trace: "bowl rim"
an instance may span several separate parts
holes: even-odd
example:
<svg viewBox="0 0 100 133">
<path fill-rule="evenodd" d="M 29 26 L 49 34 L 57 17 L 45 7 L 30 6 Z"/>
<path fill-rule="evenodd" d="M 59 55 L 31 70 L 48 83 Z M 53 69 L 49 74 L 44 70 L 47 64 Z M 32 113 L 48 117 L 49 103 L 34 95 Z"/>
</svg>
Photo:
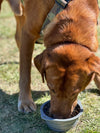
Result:
<svg viewBox="0 0 100 133">
<path fill-rule="evenodd" d="M 63 119 L 55 119 L 46 115 L 43 111 L 43 107 L 49 102 L 51 101 L 49 99 L 48 101 L 41 105 L 40 111 L 41 115 L 41 118 L 46 121 L 60 121 L 58 122 L 62 121 L 60 122 L 68 121 L 72 121 L 79 118 L 81 116 L 83 112 L 83 108 L 81 103 L 79 99 L 77 102 L 80 107 L 80 112 L 75 116 L 71 118 Z"/>
</svg>

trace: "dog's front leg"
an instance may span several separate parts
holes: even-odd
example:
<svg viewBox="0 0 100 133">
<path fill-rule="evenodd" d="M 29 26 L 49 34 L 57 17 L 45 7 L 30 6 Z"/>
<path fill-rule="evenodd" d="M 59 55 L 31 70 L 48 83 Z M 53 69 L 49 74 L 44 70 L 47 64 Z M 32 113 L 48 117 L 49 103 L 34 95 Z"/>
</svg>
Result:
<svg viewBox="0 0 100 133">
<path fill-rule="evenodd" d="M 18 102 L 18 110 L 21 112 L 28 113 L 36 110 L 36 106 L 33 101 L 31 94 L 31 89 L 30 85 L 31 81 L 31 62 L 33 50 L 34 44 L 33 45 L 34 40 L 33 36 L 32 36 L 24 30 L 24 29 L 23 27 L 21 39 L 20 54 L 20 79 L 19 84 L 20 90 Z"/>
<path fill-rule="evenodd" d="M 16 38 L 17 44 L 20 50 L 20 79 L 19 84 L 20 90 L 18 102 L 18 110 L 24 112 L 29 113 L 27 112 L 31 112 L 37 109 L 33 101 L 31 94 L 31 89 L 30 85 L 31 81 L 31 61 L 33 50 L 34 44 L 33 44 L 37 39 L 39 36 L 40 31 L 42 27 L 44 21 L 48 13 L 53 6 L 53 5 L 55 1 L 53 0 L 42 0 L 40 1 L 36 0 L 32 0 L 30 3 L 30 0 L 26 0 L 23 2 L 25 2 L 23 11 L 23 15 L 22 17 L 18 19 L 18 17 L 16 18 L 18 25 L 17 24 Z"/>
</svg>

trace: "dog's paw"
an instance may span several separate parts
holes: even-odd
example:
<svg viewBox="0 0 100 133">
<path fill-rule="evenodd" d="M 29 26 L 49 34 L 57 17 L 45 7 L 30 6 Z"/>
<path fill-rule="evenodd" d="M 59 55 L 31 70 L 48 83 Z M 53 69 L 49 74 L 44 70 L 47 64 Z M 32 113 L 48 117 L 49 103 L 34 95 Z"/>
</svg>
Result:
<svg viewBox="0 0 100 133">
<path fill-rule="evenodd" d="M 27 113 L 25 114 L 30 113 L 32 113 L 30 112 L 36 111 L 36 106 L 32 99 L 23 100 L 19 99 L 18 100 L 18 111 L 23 113 Z"/>
</svg>

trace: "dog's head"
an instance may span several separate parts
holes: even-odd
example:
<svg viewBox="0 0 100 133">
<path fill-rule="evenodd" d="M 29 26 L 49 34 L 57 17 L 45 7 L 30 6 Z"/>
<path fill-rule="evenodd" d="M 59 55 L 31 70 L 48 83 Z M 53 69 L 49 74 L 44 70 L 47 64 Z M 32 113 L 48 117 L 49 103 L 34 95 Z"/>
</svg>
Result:
<svg viewBox="0 0 100 133">
<path fill-rule="evenodd" d="M 11 8 L 15 14 L 16 15 L 21 16 L 22 14 L 22 7 L 21 0 L 7 0 L 9 4 L 11 7 Z M 3 1 L 4 0 L 0 0 L 0 11 L 1 9 L 1 5 Z"/>
<path fill-rule="evenodd" d="M 95 73 L 100 75 L 100 59 L 97 57 L 91 52 L 86 48 L 80 45 L 75 45 L 71 44 L 69 45 L 64 45 L 60 46 L 60 45 L 54 48 L 49 48 L 47 49 L 42 53 L 36 57 L 35 57 L 34 61 L 35 65 L 41 74 L 44 82 L 44 76 L 45 78 L 48 86 L 50 90 L 51 99 L 50 114 L 51 114 L 56 118 L 66 118 L 70 117 L 77 103 L 77 97 L 80 92 L 85 89 L 85 88 L 89 83 L 93 77 Z"/>
</svg>

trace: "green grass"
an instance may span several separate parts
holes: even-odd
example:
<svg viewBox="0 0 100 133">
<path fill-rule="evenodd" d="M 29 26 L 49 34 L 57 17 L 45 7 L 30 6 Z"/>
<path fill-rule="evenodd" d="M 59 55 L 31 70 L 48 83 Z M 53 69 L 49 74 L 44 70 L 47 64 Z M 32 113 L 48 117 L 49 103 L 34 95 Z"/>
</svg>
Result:
<svg viewBox="0 0 100 133">
<path fill-rule="evenodd" d="M 33 66 L 32 71 L 32 95 L 36 104 L 37 104 L 37 110 L 35 113 L 31 114 L 27 114 L 27 115 L 19 113 L 17 109 L 17 103 L 19 88 L 18 90 L 19 72 L 19 53 L 14 39 L 15 27 L 16 24 L 14 19 L 13 14 L 8 5 L 6 1 L 5 3 L 4 1 L 2 10 L 0 14 L 0 133 L 55 133 L 49 129 L 46 124 L 42 119 L 41 121 L 40 112 L 40 106 L 46 101 L 50 98 L 48 89 L 46 85 L 42 83 L 41 77 L 37 70 L 36 70 L 35 66 Z M 91 83 L 88 87 L 88 89 L 83 92 L 79 95 L 79 99 L 81 100 L 84 110 L 84 112 L 82 116 L 79 121 L 77 126 L 69 131 L 67 132 L 70 133 L 100 133 L 100 92 L 96 87 L 94 83 Z M 36 44 L 38 45 L 35 45 L 34 56 L 35 56 L 45 49 L 43 45 Z M 99 43 L 100 45 L 100 16 L 99 18 L 98 33 L 98 37 Z M 100 51 L 98 51 L 97 54 L 100 58 Z M 99 1 L 99 6 L 100 4 L 100 0 Z"/>
</svg>

